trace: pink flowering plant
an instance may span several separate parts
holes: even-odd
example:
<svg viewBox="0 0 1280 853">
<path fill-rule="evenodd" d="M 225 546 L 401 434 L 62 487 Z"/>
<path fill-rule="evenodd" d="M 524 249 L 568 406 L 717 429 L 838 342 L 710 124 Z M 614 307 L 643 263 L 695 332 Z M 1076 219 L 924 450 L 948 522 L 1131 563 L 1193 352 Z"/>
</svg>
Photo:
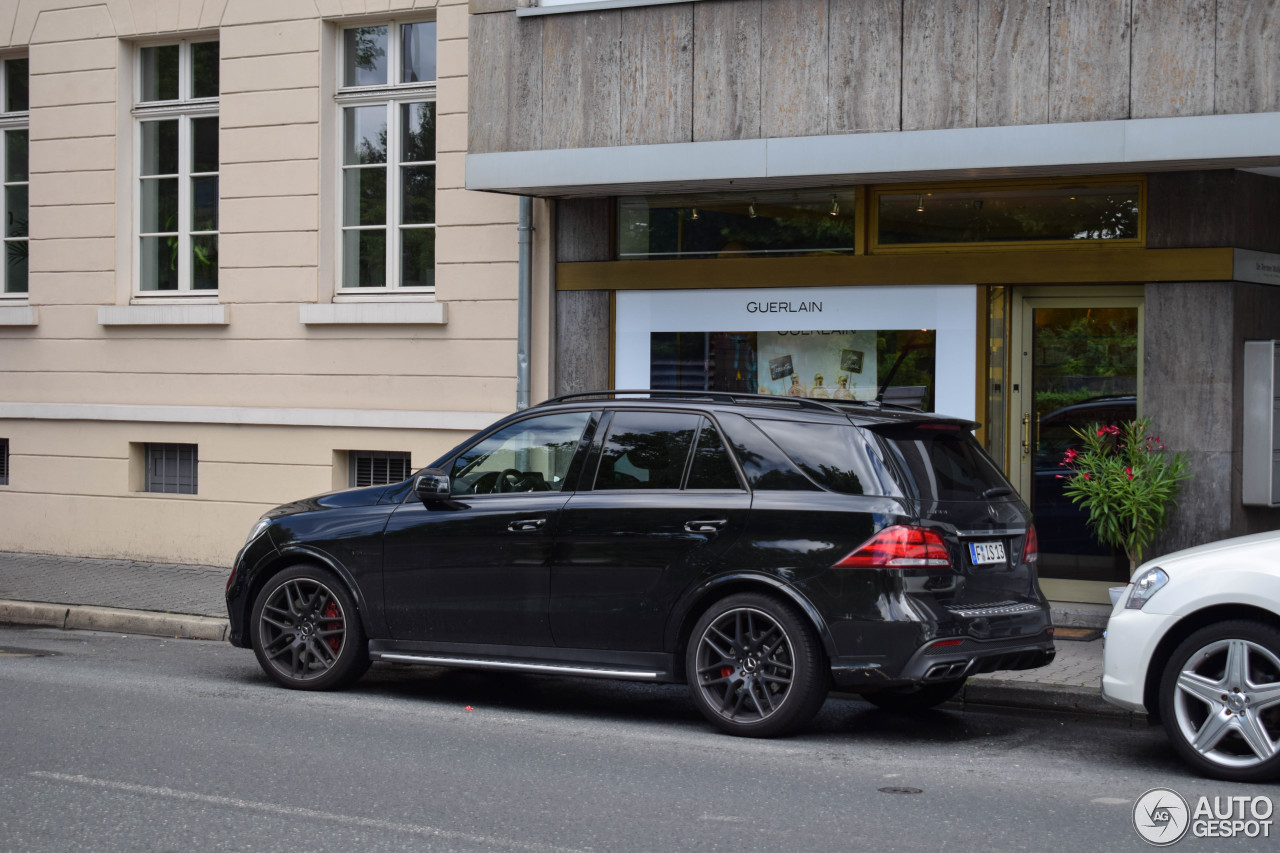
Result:
<svg viewBox="0 0 1280 853">
<path fill-rule="evenodd" d="M 1064 494 L 1088 513 L 1088 527 L 1102 544 L 1125 549 L 1133 569 L 1141 563 L 1143 552 L 1154 536 L 1166 527 L 1182 482 L 1192 476 L 1184 453 L 1167 451 L 1159 436 L 1149 435 L 1150 419 L 1141 418 L 1119 425 L 1094 424 L 1072 430 L 1082 441 L 1081 449 L 1068 449 L 1059 465 L 1067 470 L 1060 476 L 1068 480 L 1063 489 Z"/>
</svg>

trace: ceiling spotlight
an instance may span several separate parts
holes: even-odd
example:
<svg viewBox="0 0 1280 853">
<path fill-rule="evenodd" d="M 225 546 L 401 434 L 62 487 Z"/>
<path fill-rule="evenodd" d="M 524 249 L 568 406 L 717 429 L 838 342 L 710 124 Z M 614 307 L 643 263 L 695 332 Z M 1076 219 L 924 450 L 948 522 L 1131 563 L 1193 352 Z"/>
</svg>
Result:
<svg viewBox="0 0 1280 853">
<path fill-rule="evenodd" d="M 757 217 L 755 206 L 755 200 L 753 199 L 748 208 L 749 217 L 753 219 Z"/>
<path fill-rule="evenodd" d="M 923 196 L 918 194 L 917 201 L 916 212 L 924 212 Z"/>
<path fill-rule="evenodd" d="M 829 213 L 830 216 L 835 217 L 839 215 L 840 210 L 837 198 L 833 193 L 831 200 L 831 207 Z"/>
<path fill-rule="evenodd" d="M 692 211 L 691 220 L 696 221 L 699 219 L 699 214 L 697 208 L 693 208 Z"/>
</svg>

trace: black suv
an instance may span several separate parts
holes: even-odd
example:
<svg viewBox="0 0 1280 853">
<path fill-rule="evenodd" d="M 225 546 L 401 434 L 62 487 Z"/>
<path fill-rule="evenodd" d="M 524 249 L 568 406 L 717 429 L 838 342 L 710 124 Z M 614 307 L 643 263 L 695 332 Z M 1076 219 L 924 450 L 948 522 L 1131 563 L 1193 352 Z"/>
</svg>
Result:
<svg viewBox="0 0 1280 853">
<path fill-rule="evenodd" d="M 765 736 L 796 727 L 818 711 L 832 685 L 887 708 L 919 710 L 952 698 L 969 674 L 1042 666 L 1055 656 L 1049 610 L 1035 577 L 1036 539 L 1027 508 L 971 434 L 975 423 L 874 404 L 706 392 L 610 391 L 564 396 L 503 419 L 404 482 L 323 495 L 276 508 L 260 519 L 236 560 L 226 589 L 233 645 L 253 648 L 264 671 L 287 688 L 322 689 L 349 684 L 374 660 L 689 683 L 696 704 L 712 723 L 733 734 Z"/>
</svg>

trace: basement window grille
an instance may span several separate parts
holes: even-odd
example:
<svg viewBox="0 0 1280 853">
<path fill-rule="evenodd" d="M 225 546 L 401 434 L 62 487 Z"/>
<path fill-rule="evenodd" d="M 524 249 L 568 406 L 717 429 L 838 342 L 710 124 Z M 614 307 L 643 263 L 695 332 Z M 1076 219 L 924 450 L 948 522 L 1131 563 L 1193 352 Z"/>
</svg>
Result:
<svg viewBox="0 0 1280 853">
<path fill-rule="evenodd" d="M 0 440 L 0 485 L 9 485 L 9 440 L 5 438 Z"/>
<path fill-rule="evenodd" d="M 148 443 L 146 447 L 146 492 L 182 494 L 197 494 L 198 486 L 198 446 L 193 444 L 170 444 Z"/>
<path fill-rule="evenodd" d="M 352 487 L 359 487 L 390 484 L 408 479 L 412 472 L 410 453 L 393 451 L 352 451 L 348 453 L 350 473 L 349 482 Z"/>
</svg>

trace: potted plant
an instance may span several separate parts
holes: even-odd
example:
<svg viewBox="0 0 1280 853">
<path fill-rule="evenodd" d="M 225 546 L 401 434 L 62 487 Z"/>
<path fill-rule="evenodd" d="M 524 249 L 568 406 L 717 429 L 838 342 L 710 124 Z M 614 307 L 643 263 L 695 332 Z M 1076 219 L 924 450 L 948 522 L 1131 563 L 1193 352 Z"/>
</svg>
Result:
<svg viewBox="0 0 1280 853">
<path fill-rule="evenodd" d="M 1192 476 L 1184 453 L 1167 451 L 1159 436 L 1150 436 L 1150 421 L 1145 417 L 1118 425 L 1093 424 L 1072 430 L 1082 441 L 1082 449 L 1068 448 L 1060 466 L 1068 470 L 1060 476 L 1068 479 L 1063 491 L 1068 498 L 1087 512 L 1089 528 L 1103 545 L 1123 548 L 1130 561 L 1131 572 L 1141 563 L 1144 549 L 1167 524 L 1182 482 Z"/>
</svg>

